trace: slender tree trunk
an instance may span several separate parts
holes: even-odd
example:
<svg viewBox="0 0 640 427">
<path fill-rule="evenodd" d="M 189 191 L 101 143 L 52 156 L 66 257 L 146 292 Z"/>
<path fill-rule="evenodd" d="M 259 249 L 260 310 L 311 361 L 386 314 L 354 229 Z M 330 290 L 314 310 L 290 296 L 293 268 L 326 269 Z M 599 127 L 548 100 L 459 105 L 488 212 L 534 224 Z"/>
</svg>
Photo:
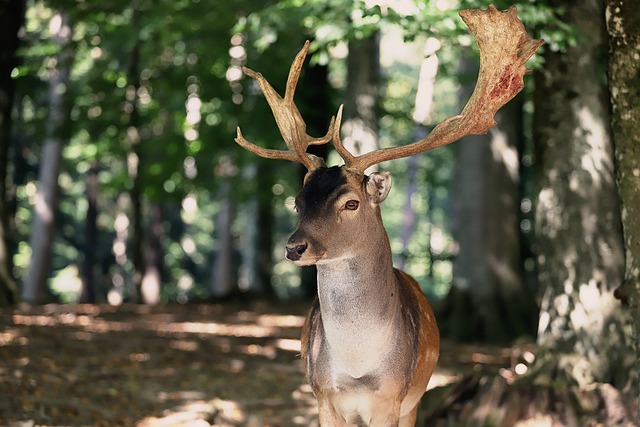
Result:
<svg viewBox="0 0 640 427">
<path fill-rule="evenodd" d="M 18 291 L 13 277 L 12 266 L 10 219 L 8 186 L 9 182 L 9 159 L 11 143 L 12 113 L 15 91 L 15 81 L 11 76 L 13 69 L 17 66 L 19 61 L 16 55 L 20 42 L 18 35 L 18 30 L 24 21 L 25 7 L 25 0 L 17 0 L 15 1 L 5 1 L 0 9 L 0 20 L 3 30 L 0 34 L 0 307 L 14 303 L 18 296 Z"/>
<path fill-rule="evenodd" d="M 349 54 L 347 60 L 347 83 L 342 132 L 342 140 L 345 147 L 354 155 L 359 155 L 379 148 L 377 118 L 380 78 L 379 49 L 379 40 L 380 36 L 378 32 L 374 32 L 371 36 L 361 40 L 349 40 Z"/>
<path fill-rule="evenodd" d="M 145 264 L 144 274 L 141 285 L 141 294 L 143 303 L 151 305 L 159 304 L 161 297 L 162 269 L 162 246 L 161 239 L 163 234 L 162 215 L 162 209 L 159 203 L 155 202 L 150 205 L 149 220 L 148 244 L 144 254 Z"/>
<path fill-rule="evenodd" d="M 616 158 L 617 182 L 622 204 L 622 220 L 626 265 L 623 286 L 618 290 L 622 300 L 629 303 L 631 315 L 635 328 L 635 339 L 636 359 L 640 364 L 640 139 L 639 127 L 640 121 L 640 62 L 638 58 L 640 43 L 640 9 L 636 3 L 619 0 L 607 0 L 605 17 L 609 35 L 609 53 L 608 80 L 611 97 L 612 113 L 611 119 Z M 640 366 L 636 366 L 636 373 L 640 370 Z M 639 380 L 636 376 L 636 387 Z"/>
<path fill-rule="evenodd" d="M 47 135 L 43 147 L 40 159 L 39 182 L 34 209 L 35 212 L 30 241 L 32 253 L 27 275 L 22 292 L 23 300 L 30 303 L 43 303 L 48 299 L 47 282 L 51 268 L 52 248 L 59 192 L 58 181 L 62 157 L 62 151 L 66 137 L 63 129 L 67 124 L 69 110 L 65 100 L 65 92 L 70 82 L 70 72 L 74 57 L 74 52 L 71 45 L 72 31 L 66 14 L 59 12 L 53 15 L 51 27 L 56 29 L 53 39 L 62 49 L 55 66 L 49 70 L 49 117 L 46 131 Z"/>
<path fill-rule="evenodd" d="M 127 88 L 125 109 L 129 114 L 129 123 L 126 131 L 128 144 L 130 149 L 127 160 L 129 176 L 131 180 L 131 188 L 129 192 L 131 203 L 130 219 L 131 227 L 131 232 L 128 243 L 128 252 L 134 268 L 130 292 L 130 297 L 133 302 L 142 303 L 142 295 L 141 291 L 142 279 L 145 274 L 145 266 L 143 250 L 144 242 L 144 229 L 143 224 L 141 172 L 144 168 L 144 162 L 141 137 L 139 130 L 140 126 L 140 118 L 138 102 L 138 91 L 140 87 L 140 58 L 141 40 L 137 39 L 134 44 L 127 73 L 127 80 L 129 84 Z M 132 25 L 135 30 L 140 29 L 140 16 L 141 12 L 134 1 Z"/>
<path fill-rule="evenodd" d="M 233 261 L 233 239 L 232 226 L 235 215 L 233 202 L 231 192 L 232 185 L 230 177 L 224 177 L 225 181 L 222 183 L 219 197 L 220 203 L 220 208 L 215 220 L 217 249 L 212 272 L 211 293 L 214 298 L 226 298 L 231 296 L 237 291 L 237 284 L 235 280 Z"/>
<path fill-rule="evenodd" d="M 300 102 L 301 113 L 306 122 L 308 134 L 319 136 L 326 133 L 331 114 L 326 112 L 334 111 L 332 103 L 332 91 L 328 79 L 329 71 L 327 66 L 318 64 L 312 65 L 310 56 L 305 63 L 305 71 L 299 86 L 306 88 L 296 94 Z M 317 273 L 315 265 L 301 268 L 301 285 L 303 297 L 310 299 L 316 295 L 317 289 Z M 309 146 L 308 152 L 325 159 L 327 158 L 329 146 L 325 144 Z M 300 167 L 300 183 L 306 173 L 306 168 Z"/>
<path fill-rule="evenodd" d="M 248 213 L 249 217 L 248 223 L 245 233 L 246 242 L 243 257 L 243 273 L 239 285 L 241 291 L 262 295 L 270 299 L 275 296 L 273 287 L 271 283 L 273 256 L 273 224 L 274 218 L 272 206 L 273 195 L 272 190 L 272 180 L 267 178 L 272 176 L 269 168 L 272 162 L 268 160 L 257 159 L 255 164 L 250 165 L 246 175 L 247 179 L 253 180 L 257 185 L 255 196 L 249 203 Z"/>
<path fill-rule="evenodd" d="M 263 188 L 264 193 L 258 200 L 258 224 L 257 241 L 258 245 L 257 250 L 257 279 L 261 290 L 265 297 L 271 299 L 275 298 L 275 292 L 271 282 L 272 277 L 273 253 L 273 238 L 274 226 L 273 228 L 274 218 L 271 188 Z M 258 177 L 264 172 L 264 168 L 260 166 L 261 162 L 258 167 Z M 271 185 L 270 181 L 266 182 Z"/>
<path fill-rule="evenodd" d="M 544 288 L 538 331 L 540 350 L 536 364 L 537 368 L 564 384 L 573 383 L 584 389 L 596 383 L 609 383 L 620 390 L 624 389 L 633 377 L 634 356 L 629 352 L 631 340 L 628 314 L 614 297 L 614 291 L 623 281 L 623 248 L 618 195 L 615 182 L 613 146 L 610 134 L 609 95 L 604 83 L 602 63 L 606 46 L 603 2 L 588 0 L 580 3 L 565 1 L 554 3 L 566 9 L 565 19 L 582 33 L 581 45 L 567 48 L 565 53 L 546 51 L 544 69 L 536 73 L 534 136 L 537 149 L 538 186 L 536 206 L 536 228 L 539 281 Z M 606 418 L 605 425 L 613 425 L 612 418 Z"/>
<path fill-rule="evenodd" d="M 81 273 L 82 283 L 82 292 L 80 298 L 80 302 L 85 303 L 96 303 L 95 280 L 96 249 L 98 242 L 98 236 L 97 219 L 98 213 L 97 202 L 99 190 L 98 183 L 98 164 L 95 160 L 89 169 L 86 181 L 86 195 L 88 204 L 85 221 L 85 238 Z"/>
</svg>

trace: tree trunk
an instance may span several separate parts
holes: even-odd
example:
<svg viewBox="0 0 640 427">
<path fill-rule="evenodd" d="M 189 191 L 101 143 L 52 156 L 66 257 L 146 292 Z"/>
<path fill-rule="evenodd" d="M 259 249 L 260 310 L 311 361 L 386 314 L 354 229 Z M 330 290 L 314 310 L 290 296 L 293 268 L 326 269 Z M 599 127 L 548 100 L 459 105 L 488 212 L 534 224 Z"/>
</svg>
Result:
<svg viewBox="0 0 640 427">
<path fill-rule="evenodd" d="M 615 183 L 613 145 L 610 137 L 608 99 L 602 64 L 605 45 L 604 5 L 597 0 L 552 2 L 552 6 L 565 8 L 565 20 L 582 34 L 577 45 L 568 47 L 565 53 L 546 51 L 544 69 L 535 73 L 534 114 L 535 165 L 538 173 L 535 226 L 539 284 L 544 288 L 538 328 L 538 346 L 533 364 L 530 357 L 499 376 L 459 384 L 461 390 L 457 396 L 446 396 L 453 414 L 445 410 L 447 418 L 461 417 L 465 426 L 489 426 L 540 425 L 578 427 L 587 426 L 637 426 L 637 375 L 636 358 L 632 349 L 630 317 L 613 295 L 623 279 L 623 247 L 618 196 Z M 628 98 L 629 106 L 637 104 L 638 85 Z M 628 116 L 632 110 L 625 107 L 619 112 Z M 637 123 L 629 129 L 632 135 L 637 131 Z M 632 145 L 636 154 L 638 142 L 636 138 Z M 638 52 L 631 47 L 630 58 Z M 629 185 L 637 187 L 637 180 Z"/>
<path fill-rule="evenodd" d="M 9 180 L 9 156 L 11 144 L 12 113 L 15 91 L 15 80 L 11 76 L 13 69 L 17 66 L 19 61 L 16 55 L 20 42 L 18 35 L 18 30 L 24 21 L 25 13 L 25 0 L 9 1 L 0 10 L 0 20 L 3 30 L 0 34 L 0 307 L 14 303 L 19 295 L 12 272 L 11 235 L 10 227 L 9 197 L 7 187 Z"/>
<path fill-rule="evenodd" d="M 144 256 L 145 263 L 144 274 L 141 284 L 141 295 L 143 304 L 155 305 L 160 303 L 161 297 L 162 269 L 162 261 L 163 257 L 162 250 L 161 238 L 163 234 L 162 215 L 162 208 L 158 202 L 155 202 L 150 205 L 149 220 L 149 227 L 147 247 Z"/>
<path fill-rule="evenodd" d="M 66 136 L 63 130 L 67 123 L 69 111 L 65 101 L 65 94 L 70 82 L 70 72 L 74 57 L 74 52 L 71 45 L 72 33 L 66 14 L 59 12 L 53 15 L 51 28 L 57 29 L 52 39 L 62 48 L 55 66 L 50 69 L 49 88 L 49 118 L 47 124 L 46 135 L 40 159 L 39 184 L 36 197 L 35 212 L 30 241 L 32 253 L 27 275 L 22 292 L 23 301 L 36 304 L 45 302 L 48 298 L 47 282 L 51 268 L 52 248 L 59 191 L 58 178 L 62 157 L 62 151 Z"/>
<path fill-rule="evenodd" d="M 275 292 L 272 285 L 273 248 L 274 216 L 272 201 L 272 197 L 271 180 L 259 180 L 265 182 L 268 186 L 263 185 L 261 193 L 262 195 L 258 200 L 257 260 L 256 270 L 258 284 L 264 296 L 270 299 L 275 298 Z M 265 172 L 266 167 L 262 161 L 258 166 L 258 176 Z"/>
<path fill-rule="evenodd" d="M 145 274 L 145 266 L 143 250 L 144 242 L 144 235 L 142 205 L 142 195 L 141 172 L 144 168 L 144 160 L 142 150 L 142 144 L 140 132 L 140 118 L 138 102 L 138 92 L 141 84 L 140 79 L 140 58 L 141 40 L 136 40 L 131 53 L 127 76 L 128 85 L 126 93 L 125 111 L 129 112 L 129 120 L 126 132 L 129 151 L 127 159 L 128 174 L 131 181 L 131 187 L 129 191 L 131 206 L 130 214 L 131 232 L 128 242 L 128 252 L 134 269 L 130 291 L 130 297 L 133 302 L 142 303 L 142 280 Z M 131 25 L 136 30 L 140 28 L 140 10 L 134 5 Z"/>
<path fill-rule="evenodd" d="M 609 55 L 608 78 L 612 107 L 611 120 L 616 158 L 617 182 L 622 204 L 622 220 L 626 265 L 623 284 L 619 293 L 623 301 L 630 303 L 632 321 L 635 327 L 635 338 L 636 360 L 640 362 L 640 139 L 638 128 L 640 121 L 640 62 L 638 58 L 638 48 L 640 44 L 640 8 L 632 3 L 619 0 L 607 0 L 606 5 L 606 15 L 609 38 Z M 640 371 L 640 366 L 635 367 Z"/>
<path fill-rule="evenodd" d="M 225 181 L 221 185 L 219 200 L 220 202 L 220 207 L 215 220 L 217 252 L 216 253 L 212 272 L 211 293 L 214 298 L 228 298 L 237 292 L 237 284 L 235 280 L 233 257 L 233 239 L 232 226 L 235 214 L 231 191 L 232 185 L 231 178 L 227 176 L 223 178 Z"/>
<path fill-rule="evenodd" d="M 422 62 L 419 73 L 418 86 L 415 98 L 414 109 L 412 116 L 414 124 L 414 142 L 426 137 L 429 132 L 426 126 L 432 124 L 432 115 L 434 102 L 435 84 L 439 64 L 439 60 L 436 54 L 441 45 L 438 39 L 431 37 L 426 40 L 424 52 L 425 57 Z M 413 198 L 418 189 L 417 176 L 421 161 L 421 155 L 415 155 L 408 158 L 407 169 L 406 201 L 404 206 L 401 235 L 402 249 L 401 254 L 397 260 L 397 268 L 403 270 L 409 255 L 409 244 L 413 232 L 415 220 L 415 210 L 413 204 Z"/>
<path fill-rule="evenodd" d="M 347 60 L 347 83 L 342 130 L 342 140 L 345 147 L 354 155 L 360 155 L 379 148 L 377 117 L 380 77 L 379 50 L 379 40 L 380 36 L 378 32 L 374 32 L 371 36 L 361 40 L 353 39 L 349 41 L 349 52 Z"/>
<path fill-rule="evenodd" d="M 447 302 L 451 314 L 442 326 L 443 335 L 459 340 L 505 343 L 524 335 L 534 336 L 537 311 L 534 299 L 524 284 L 522 262 L 520 255 L 520 235 L 519 212 L 520 207 L 518 146 L 522 143 L 522 99 L 518 97 L 502 108 L 496 115 L 497 124 L 487 135 L 474 135 L 463 138 L 456 147 L 459 154 L 456 165 L 454 189 L 454 233 L 459 249 L 453 264 L 453 285 Z M 475 75 L 476 63 L 463 58 L 462 69 L 464 74 Z M 465 103 L 474 87 L 464 84 L 460 97 Z"/>
<path fill-rule="evenodd" d="M 326 133 L 330 118 L 327 112 L 334 111 L 332 103 L 332 90 L 328 79 L 329 71 L 327 66 L 319 64 L 311 65 L 311 56 L 305 62 L 305 71 L 299 86 L 306 89 L 297 93 L 301 113 L 307 125 L 307 130 L 310 135 L 322 135 Z M 309 299 L 313 298 L 317 292 L 317 271 L 315 266 L 301 268 L 301 281 L 302 297 Z M 329 144 L 310 146 L 307 151 L 319 157 L 326 159 L 329 151 Z M 305 167 L 300 167 L 300 182 L 302 182 L 307 171 Z"/>
<path fill-rule="evenodd" d="M 583 34 L 582 45 L 568 48 L 565 54 L 547 51 L 544 70 L 535 74 L 536 80 L 534 131 L 538 185 L 536 208 L 539 283 L 544 287 L 538 331 L 538 342 L 542 349 L 537 364 L 548 363 L 557 367 L 557 375 L 566 375 L 582 387 L 598 382 L 611 382 L 621 390 L 630 379 L 631 362 L 628 351 L 630 344 L 628 316 L 614 297 L 614 291 L 623 281 L 623 254 L 619 202 L 615 185 L 613 147 L 610 135 L 608 103 L 608 93 L 604 84 L 601 59 L 605 48 L 604 5 L 596 0 L 588 0 L 579 4 L 567 1 L 557 4 L 566 7 L 566 19 Z"/>
<path fill-rule="evenodd" d="M 88 204 L 85 221 L 85 239 L 81 272 L 82 284 L 82 290 L 80 298 L 80 303 L 96 303 L 95 279 L 96 249 L 98 242 L 98 236 L 97 219 L 98 213 L 97 202 L 99 189 L 98 186 L 98 164 L 95 160 L 89 169 L 86 181 L 86 195 Z"/>
<path fill-rule="evenodd" d="M 270 299 L 275 296 L 273 287 L 271 283 L 273 256 L 273 224 L 274 218 L 272 206 L 273 195 L 271 174 L 269 170 L 270 160 L 256 159 L 256 162 L 248 166 L 246 178 L 256 183 L 255 197 L 249 202 L 248 211 L 248 224 L 245 231 L 246 244 L 244 245 L 243 262 L 243 272 L 239 283 L 240 291 L 255 294 L 261 294 Z"/>
</svg>

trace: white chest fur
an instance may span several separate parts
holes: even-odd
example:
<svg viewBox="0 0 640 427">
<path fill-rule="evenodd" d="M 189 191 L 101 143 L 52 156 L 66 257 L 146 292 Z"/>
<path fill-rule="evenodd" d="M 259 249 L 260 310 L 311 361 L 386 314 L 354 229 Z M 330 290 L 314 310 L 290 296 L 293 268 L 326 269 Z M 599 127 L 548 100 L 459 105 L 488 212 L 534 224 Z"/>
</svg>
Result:
<svg viewBox="0 0 640 427">
<path fill-rule="evenodd" d="M 398 308 L 392 291 L 380 286 L 380 277 L 374 282 L 361 272 L 354 260 L 345 260 L 328 266 L 318 266 L 318 289 L 324 332 L 331 356 L 331 363 L 337 380 L 343 375 L 356 379 L 378 370 L 393 350 L 392 342 Z M 394 287 L 392 280 L 387 286 Z"/>
</svg>

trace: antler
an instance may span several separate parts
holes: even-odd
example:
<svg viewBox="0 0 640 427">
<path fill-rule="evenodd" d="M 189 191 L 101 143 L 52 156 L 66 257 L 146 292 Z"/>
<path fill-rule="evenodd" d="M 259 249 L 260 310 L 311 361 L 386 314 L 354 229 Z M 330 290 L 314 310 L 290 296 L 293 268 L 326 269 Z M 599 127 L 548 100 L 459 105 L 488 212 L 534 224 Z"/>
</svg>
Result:
<svg viewBox="0 0 640 427">
<path fill-rule="evenodd" d="M 289 150 L 278 150 L 262 148 L 246 140 L 243 136 L 238 125 L 235 141 L 244 148 L 264 158 L 288 160 L 304 164 L 309 171 L 325 165 L 324 160 L 306 152 L 309 145 L 317 145 L 324 144 L 331 140 L 335 123 L 333 116 L 327 133 L 324 137 L 316 138 L 309 136 L 306 132 L 306 124 L 303 119 L 293 100 L 296 87 L 309 46 L 308 40 L 294 59 L 290 69 L 284 99 L 279 95 L 261 74 L 243 66 L 244 73 L 257 81 L 272 111 L 278 127 Z"/>
<path fill-rule="evenodd" d="M 460 15 L 476 38 L 480 53 L 480 69 L 477 83 L 473 93 L 460 115 L 449 117 L 435 127 L 427 137 L 408 145 L 382 149 L 354 157 L 342 146 L 339 133 L 341 117 L 341 108 L 338 113 L 333 138 L 336 149 L 344 160 L 346 167 L 362 171 L 375 164 L 394 159 L 411 156 L 423 152 L 454 142 L 469 134 L 483 134 L 496 124 L 494 114 L 524 87 L 523 76 L 528 71 L 524 65 L 544 41 L 529 38 L 522 23 L 518 18 L 516 7 L 512 6 L 507 12 L 500 12 L 491 4 L 486 11 L 476 10 L 462 10 Z"/>
</svg>

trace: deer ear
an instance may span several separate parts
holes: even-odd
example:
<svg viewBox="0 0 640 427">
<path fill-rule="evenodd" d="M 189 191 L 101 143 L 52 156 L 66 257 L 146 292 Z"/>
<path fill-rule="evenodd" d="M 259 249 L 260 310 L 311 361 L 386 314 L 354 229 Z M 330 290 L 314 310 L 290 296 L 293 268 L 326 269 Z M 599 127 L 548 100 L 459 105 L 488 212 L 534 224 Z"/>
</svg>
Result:
<svg viewBox="0 0 640 427">
<path fill-rule="evenodd" d="M 366 191 L 368 200 L 371 204 L 378 205 L 384 201 L 389 193 L 392 185 L 392 178 L 390 172 L 374 172 L 366 178 Z"/>
</svg>

